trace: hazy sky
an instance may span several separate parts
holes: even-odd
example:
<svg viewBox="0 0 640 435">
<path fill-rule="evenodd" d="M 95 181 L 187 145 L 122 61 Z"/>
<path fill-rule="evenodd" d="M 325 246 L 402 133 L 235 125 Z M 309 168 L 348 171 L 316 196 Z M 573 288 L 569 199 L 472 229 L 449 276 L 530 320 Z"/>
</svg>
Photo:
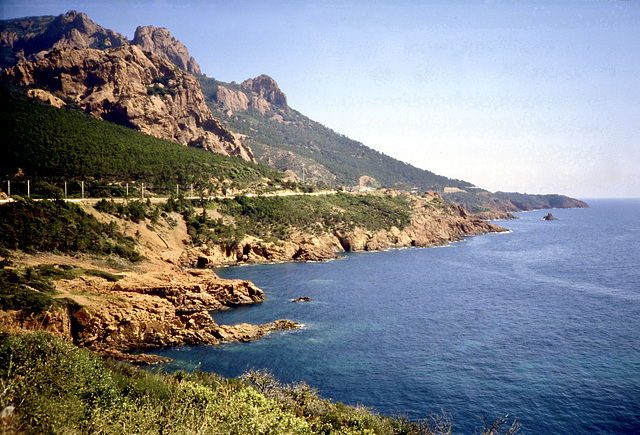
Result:
<svg viewBox="0 0 640 435">
<path fill-rule="evenodd" d="M 62 14 L 72 9 L 87 13 L 94 22 L 132 38 L 137 25 L 164 27 L 186 45 L 206 75 L 224 81 L 241 81 L 266 73 L 275 79 L 286 94 L 291 107 L 340 133 L 391 156 L 445 176 L 462 179 L 487 189 L 533 193 L 560 193 L 578 197 L 640 197 L 640 1 L 396 1 L 221 1 L 165 0 L 132 1 L 0 0 L 1 18 Z"/>
</svg>

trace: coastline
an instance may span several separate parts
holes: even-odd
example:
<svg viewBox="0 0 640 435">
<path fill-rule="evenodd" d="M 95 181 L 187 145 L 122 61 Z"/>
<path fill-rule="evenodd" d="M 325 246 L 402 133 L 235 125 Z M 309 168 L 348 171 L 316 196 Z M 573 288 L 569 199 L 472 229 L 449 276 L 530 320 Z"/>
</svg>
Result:
<svg viewBox="0 0 640 435">
<path fill-rule="evenodd" d="M 114 282 L 99 276 L 82 276 L 54 281 L 58 299 L 72 301 L 60 309 L 34 314 L 12 311 L 3 311 L 0 325 L 7 330 L 44 330 L 106 356 L 142 363 L 162 361 L 152 355 L 130 355 L 131 350 L 151 351 L 155 348 L 188 344 L 216 344 L 224 342 L 254 340 L 274 330 L 296 329 L 301 326 L 294 321 L 282 319 L 259 325 L 242 324 L 230 326 L 216 324 L 209 313 L 265 300 L 263 292 L 249 281 L 220 279 L 213 270 L 217 267 L 290 262 L 317 262 L 338 259 L 344 252 L 375 252 L 396 249 L 445 246 L 469 236 L 509 230 L 467 214 L 462 208 L 445 203 L 437 193 L 428 193 L 419 197 L 410 197 L 413 213 L 410 224 L 401 229 L 394 227 L 373 231 L 358 227 L 321 234 L 295 233 L 288 240 L 274 243 L 247 236 L 233 250 L 221 245 L 187 248 L 184 241 L 188 238 L 186 224 L 175 216 L 176 225 L 158 223 L 151 231 L 146 220 L 136 223 L 121 220 L 87 205 L 83 206 L 88 213 L 105 222 L 115 222 L 123 228 L 126 234 L 137 238 L 140 253 L 146 260 L 139 264 L 127 266 L 122 270 L 114 263 L 86 255 L 67 256 L 50 254 L 16 255 L 16 263 L 24 267 L 44 264 L 73 266 L 102 270 L 122 277 Z M 400 194 L 391 190 L 386 194 Z"/>
</svg>

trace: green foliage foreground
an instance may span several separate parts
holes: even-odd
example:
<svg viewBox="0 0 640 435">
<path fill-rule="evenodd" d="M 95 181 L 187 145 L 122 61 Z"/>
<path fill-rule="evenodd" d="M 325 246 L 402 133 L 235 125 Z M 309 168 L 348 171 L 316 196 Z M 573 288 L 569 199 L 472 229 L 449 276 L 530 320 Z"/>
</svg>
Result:
<svg viewBox="0 0 640 435">
<path fill-rule="evenodd" d="M 3 333 L 0 337 L 0 407 L 4 417 L 0 424 L 4 433 L 88 433 L 201 434 L 432 434 L 450 433 L 450 426 L 446 418 L 432 419 L 417 424 L 377 415 L 364 408 L 347 406 L 322 399 L 306 384 L 282 385 L 266 372 L 249 372 L 238 380 L 226 379 L 214 374 L 177 372 L 171 375 L 153 373 L 136 369 L 127 364 L 104 361 L 89 351 L 42 333 L 15 335 Z"/>
</svg>

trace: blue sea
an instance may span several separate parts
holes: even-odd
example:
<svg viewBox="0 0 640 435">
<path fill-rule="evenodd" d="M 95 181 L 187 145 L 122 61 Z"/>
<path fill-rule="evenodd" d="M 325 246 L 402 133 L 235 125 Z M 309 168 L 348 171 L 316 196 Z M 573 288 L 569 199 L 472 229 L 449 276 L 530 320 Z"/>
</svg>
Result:
<svg viewBox="0 0 640 435">
<path fill-rule="evenodd" d="M 556 221 L 542 221 L 547 211 L 518 212 L 519 220 L 497 222 L 511 232 L 472 237 L 445 247 L 345 254 L 344 259 L 323 263 L 259 265 L 218 269 L 220 277 L 249 279 L 265 291 L 266 300 L 260 304 L 231 311 L 211 314 L 219 324 L 266 323 L 283 317 L 305 324 L 301 330 L 275 332 L 253 342 L 166 349 L 158 353 L 175 359 L 165 370 L 196 368 L 235 378 L 250 368 L 267 368 L 283 382 L 303 381 L 317 389 L 322 397 L 349 404 L 362 404 L 385 415 L 406 415 L 415 420 L 445 411 L 452 419 L 454 433 L 472 434 L 483 426 L 483 417 L 491 419 L 509 414 L 508 421 L 518 420 L 523 434 L 640 434 L 640 200 L 588 200 L 590 208 L 553 210 Z M 290 303 L 291 298 L 312 297 L 312 302 Z"/>
</svg>

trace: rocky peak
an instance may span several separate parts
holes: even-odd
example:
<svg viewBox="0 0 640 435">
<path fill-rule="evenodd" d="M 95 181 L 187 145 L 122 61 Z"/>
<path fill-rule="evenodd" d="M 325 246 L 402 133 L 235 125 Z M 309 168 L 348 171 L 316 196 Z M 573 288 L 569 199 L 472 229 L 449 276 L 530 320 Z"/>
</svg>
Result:
<svg viewBox="0 0 640 435">
<path fill-rule="evenodd" d="M 139 26 L 136 30 L 132 44 L 140 46 L 143 50 L 152 52 L 160 55 L 166 58 L 184 70 L 196 74 L 201 74 L 200 68 L 194 58 L 189 56 L 187 48 L 179 41 L 171 35 L 168 29 L 164 28 L 157 28 L 153 26 Z"/>
<path fill-rule="evenodd" d="M 264 74 L 252 79 L 248 79 L 241 83 L 240 87 L 251 91 L 268 102 L 276 105 L 288 112 L 289 108 L 287 102 L 286 96 L 280 89 L 274 79 Z"/>
<path fill-rule="evenodd" d="M 205 148 L 211 151 L 254 161 L 253 153 L 231 132 L 227 130 L 215 119 L 207 106 L 199 84 L 194 76 L 177 68 L 174 64 L 159 55 L 144 51 L 137 46 L 126 46 L 106 50 L 84 49 L 54 49 L 38 62 L 24 62 L 3 71 L 2 78 L 24 86 L 45 87 L 61 97 L 71 98 L 86 112 L 97 118 L 117 123 L 160 138 L 171 140 L 180 144 Z"/>
<path fill-rule="evenodd" d="M 0 67 L 12 66 L 21 61 L 32 61 L 42 59 L 47 52 L 52 49 L 75 48 L 84 49 L 88 48 L 101 49 L 113 48 L 132 44 L 140 46 L 143 50 L 152 52 L 166 58 L 184 70 L 196 74 L 201 74 L 200 68 L 194 58 L 189 56 L 188 50 L 181 42 L 174 38 L 166 28 L 157 28 L 153 26 L 138 27 L 135 33 L 134 40 L 130 43 L 126 37 L 116 32 L 104 28 L 94 23 L 86 14 L 72 10 L 56 17 L 30 18 L 11 20 L 0 22 L 0 47 L 8 48 L 9 56 L 5 59 L 0 59 Z"/>
<path fill-rule="evenodd" d="M 28 19 L 20 20 L 12 20 L 6 23 L 20 23 L 16 26 L 3 25 L 2 30 L 1 46 L 10 48 L 15 54 L 15 61 L 32 60 L 42 59 L 47 51 L 53 48 L 64 48 L 69 47 L 102 49 L 121 46 L 129 44 L 127 38 L 111 30 L 106 29 L 92 22 L 86 14 L 75 11 L 70 11 L 64 14 L 49 20 L 41 20 L 45 25 L 36 29 L 29 26 Z"/>
</svg>

